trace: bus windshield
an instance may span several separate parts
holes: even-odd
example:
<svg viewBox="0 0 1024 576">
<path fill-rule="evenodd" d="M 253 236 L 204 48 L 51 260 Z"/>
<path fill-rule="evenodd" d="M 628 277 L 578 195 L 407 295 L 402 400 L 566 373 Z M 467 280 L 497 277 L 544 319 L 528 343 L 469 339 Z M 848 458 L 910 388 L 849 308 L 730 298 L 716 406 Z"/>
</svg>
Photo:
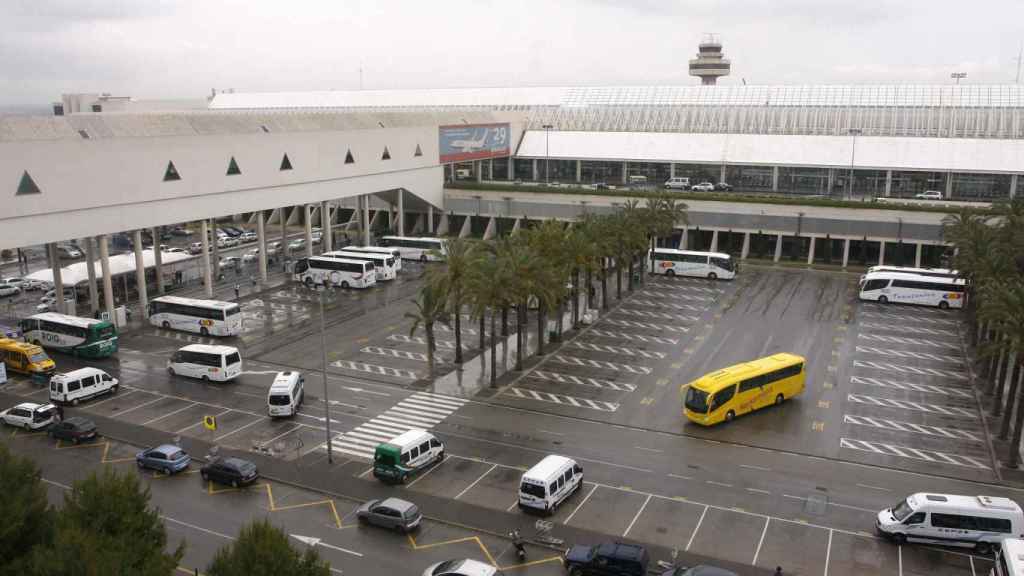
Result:
<svg viewBox="0 0 1024 576">
<path fill-rule="evenodd" d="M 41 363 L 49 360 L 48 355 L 43 352 L 41 352 L 30 355 L 29 360 L 33 363 Z"/>
<path fill-rule="evenodd" d="M 733 271 L 734 267 L 734 264 L 731 258 L 710 257 L 710 264 L 719 268 L 730 271 Z"/>
<path fill-rule="evenodd" d="M 97 338 L 104 339 L 109 338 L 115 335 L 115 327 L 111 324 L 107 324 L 107 325 L 99 327 L 96 332 Z"/>
<path fill-rule="evenodd" d="M 238 305 L 234 305 L 225 309 L 225 315 L 229 317 L 240 313 L 240 308 Z"/>
<path fill-rule="evenodd" d="M 703 414 L 708 412 L 708 393 L 689 386 L 687 390 L 685 405 L 688 409 L 694 412 Z"/>
<path fill-rule="evenodd" d="M 897 506 L 892 509 L 892 513 L 895 519 L 901 522 L 906 519 L 909 515 L 913 513 L 913 508 L 908 504 L 906 500 L 902 500 Z"/>
</svg>

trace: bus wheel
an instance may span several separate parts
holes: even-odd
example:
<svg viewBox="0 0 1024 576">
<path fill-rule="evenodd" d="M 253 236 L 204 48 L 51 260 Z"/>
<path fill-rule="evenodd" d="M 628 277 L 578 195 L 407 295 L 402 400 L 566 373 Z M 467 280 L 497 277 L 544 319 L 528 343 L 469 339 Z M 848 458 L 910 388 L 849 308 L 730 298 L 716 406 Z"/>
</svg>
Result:
<svg viewBox="0 0 1024 576">
<path fill-rule="evenodd" d="M 79 398 L 74 398 L 71 402 L 72 406 L 78 406 L 79 402 Z"/>
<path fill-rule="evenodd" d="M 948 310 L 949 306 L 948 302 L 944 301 L 940 301 L 938 307 L 943 310 Z"/>
<path fill-rule="evenodd" d="M 208 375 L 203 375 L 201 378 L 201 379 L 204 383 L 208 383 L 210 379 L 209 379 Z"/>
<path fill-rule="evenodd" d="M 713 272 L 710 272 L 707 277 L 708 279 L 713 281 L 717 279 L 717 274 Z"/>
<path fill-rule="evenodd" d="M 172 367 L 168 367 L 167 370 L 169 375 L 171 376 L 175 376 L 176 374 L 173 368 Z"/>
<path fill-rule="evenodd" d="M 200 332 L 201 335 L 205 337 L 209 335 L 209 332 L 207 328 L 205 327 L 201 327 Z"/>
<path fill-rule="evenodd" d="M 665 272 L 665 276 L 670 277 L 674 277 L 675 275 L 675 273 L 673 269 L 669 269 Z"/>
<path fill-rule="evenodd" d="M 420 262 L 424 264 L 428 261 L 427 256 L 426 254 L 421 254 L 420 258 Z"/>
<path fill-rule="evenodd" d="M 880 304 L 884 305 L 888 304 L 888 297 L 883 295 L 879 297 L 878 302 Z"/>
<path fill-rule="evenodd" d="M 735 412 L 731 410 L 726 413 L 725 419 L 727 422 L 731 422 L 735 417 Z"/>
<path fill-rule="evenodd" d="M 306 287 L 311 289 L 314 283 L 312 277 L 308 277 L 304 280 L 304 285 L 305 283 Z"/>
<path fill-rule="evenodd" d="M 170 329 L 171 325 L 170 325 L 169 321 L 163 321 L 162 324 L 162 328 L 166 329 Z"/>
<path fill-rule="evenodd" d="M 341 283 L 341 287 L 344 289 L 348 289 L 350 286 L 348 282 L 346 281 L 342 281 Z"/>
<path fill-rule="evenodd" d="M 987 556 L 991 554 L 992 550 L 991 544 L 987 542 L 978 542 L 975 547 L 976 552 L 981 555 Z"/>
<path fill-rule="evenodd" d="M 775 400 L 775 404 L 777 405 L 781 405 L 784 401 L 784 395 L 780 393 L 776 396 Z"/>
</svg>

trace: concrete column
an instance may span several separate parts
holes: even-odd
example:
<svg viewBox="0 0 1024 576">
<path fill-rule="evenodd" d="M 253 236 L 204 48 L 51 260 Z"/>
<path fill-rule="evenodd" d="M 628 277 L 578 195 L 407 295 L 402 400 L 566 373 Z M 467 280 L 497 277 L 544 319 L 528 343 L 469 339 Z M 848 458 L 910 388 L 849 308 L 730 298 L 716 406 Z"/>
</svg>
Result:
<svg viewBox="0 0 1024 576">
<path fill-rule="evenodd" d="M 114 298 L 113 294 L 109 260 L 109 236 L 105 234 L 98 237 L 99 245 L 99 250 L 104 296 L 104 302 L 107 313 L 111 322 L 116 322 L 116 318 L 114 312 Z"/>
<path fill-rule="evenodd" d="M 884 265 L 885 249 L 886 241 L 881 239 L 879 249 L 879 256 L 878 265 L 880 266 Z"/>
<path fill-rule="evenodd" d="M 493 170 L 494 163 L 493 158 L 488 160 L 488 180 L 493 181 L 494 179 L 494 168 Z"/>
<path fill-rule="evenodd" d="M 202 241 L 201 254 L 201 260 L 204 282 L 205 294 L 207 298 L 212 298 L 213 294 L 213 275 L 211 267 L 209 247 L 210 247 L 209 226 L 207 219 L 201 220 L 200 233 Z M 284 244 L 281 249 L 284 250 Z"/>
<path fill-rule="evenodd" d="M 305 250 L 307 257 L 313 257 L 312 232 L 312 206 L 309 204 L 303 204 L 304 216 Z"/>
<path fill-rule="evenodd" d="M 538 181 L 540 180 L 539 176 L 539 172 L 538 163 L 537 159 L 532 159 L 532 177 L 533 181 Z"/>
<path fill-rule="evenodd" d="M 148 309 L 148 300 L 145 269 L 142 247 L 142 237 L 141 230 L 135 230 L 133 235 L 137 290 L 139 298 L 140 316 L 145 319 Z M 158 245 L 154 245 L 154 250 L 158 249 Z"/>
<path fill-rule="evenodd" d="M 1016 174 L 1011 175 L 1009 190 L 1009 198 L 1014 199 L 1016 196 L 1018 181 L 1018 175 Z"/>
<path fill-rule="evenodd" d="M 482 162 L 477 160 L 474 164 L 474 171 L 475 179 L 478 183 L 482 181 Z"/>
<path fill-rule="evenodd" d="M 744 235 L 743 242 L 741 250 L 741 260 L 745 260 L 749 254 L 750 242 L 750 233 L 745 231 Z"/>
<path fill-rule="evenodd" d="M 718 241 L 719 231 L 714 229 L 712 237 L 711 244 L 709 251 L 714 252 L 718 252 Z"/>
<path fill-rule="evenodd" d="M 835 179 L 835 169 L 829 167 L 827 175 L 827 195 L 831 196 Z"/>
<path fill-rule="evenodd" d="M 160 227 L 151 228 L 151 233 L 154 240 L 154 257 L 155 275 L 157 287 L 157 293 L 162 296 L 165 292 L 162 271 L 162 252 L 159 247 L 160 245 Z"/>
<path fill-rule="evenodd" d="M 892 179 L 892 170 L 887 170 L 886 173 L 885 186 L 884 193 L 884 197 L 891 197 Z"/>
<path fill-rule="evenodd" d="M 814 260 L 816 238 L 812 236 L 809 239 L 809 251 L 807 261 L 807 265 L 812 265 Z"/>
<path fill-rule="evenodd" d="M 514 163 L 514 159 L 511 155 L 508 158 L 508 167 L 507 180 L 512 181 L 515 177 Z"/>
<path fill-rule="evenodd" d="M 95 269 L 94 267 L 96 259 L 94 239 L 91 237 L 86 237 L 83 242 L 83 246 L 86 256 L 88 281 L 90 310 L 90 314 L 94 317 L 99 308 L 98 301 L 98 294 Z"/>
<path fill-rule="evenodd" d="M 723 162 L 720 169 L 720 173 L 719 182 L 726 182 L 727 169 L 727 165 Z"/>
<path fill-rule="evenodd" d="M 622 178 L 622 183 L 627 185 L 628 181 L 629 171 L 628 162 L 624 161 L 623 163 Z"/>
<path fill-rule="evenodd" d="M 780 170 L 778 166 L 772 166 L 772 189 L 773 193 L 778 191 L 778 186 L 779 182 Z"/>
<path fill-rule="evenodd" d="M 406 227 L 405 224 L 404 195 L 403 189 L 398 189 L 398 216 L 397 220 L 398 228 L 398 234 L 401 236 L 405 236 Z"/>
<path fill-rule="evenodd" d="M 217 232 L 217 226 L 216 219 L 211 219 L 210 227 L 211 225 L 212 254 L 212 271 L 214 278 L 219 278 L 221 273 L 220 268 L 219 243 L 219 236 Z"/>
<path fill-rule="evenodd" d="M 952 173 L 946 173 L 946 178 L 944 198 L 948 200 L 952 195 Z"/>
<path fill-rule="evenodd" d="M 265 224 L 265 215 L 262 210 L 257 212 L 257 245 L 259 252 L 257 260 L 258 264 L 259 276 L 261 284 L 265 284 L 268 279 L 267 248 Z"/>
<path fill-rule="evenodd" d="M 427 222 L 428 226 L 429 235 L 433 235 L 434 231 L 434 215 L 433 206 L 430 204 L 428 204 Z"/>
<path fill-rule="evenodd" d="M 582 180 L 582 163 L 579 159 L 576 162 L 576 172 L 575 181 L 579 184 Z"/>
<path fill-rule="evenodd" d="M 670 178 L 674 178 L 676 175 L 676 165 L 675 163 L 671 163 L 669 164 L 670 172 Z"/>
<path fill-rule="evenodd" d="M 920 268 L 921 266 L 923 246 L 922 243 L 917 243 L 915 249 L 915 267 Z"/>
<path fill-rule="evenodd" d="M 321 203 L 321 219 L 322 237 L 321 252 L 324 252 L 333 250 L 332 219 L 331 218 L 330 205 L 326 200 Z"/>
<path fill-rule="evenodd" d="M 781 233 L 777 235 L 776 245 L 773 260 L 775 262 L 779 262 L 781 258 L 782 253 L 783 241 L 783 236 Z"/>
<path fill-rule="evenodd" d="M 279 210 L 279 219 L 281 227 L 281 242 L 277 257 L 282 261 L 282 270 L 287 272 L 287 261 L 289 254 L 287 236 L 287 216 L 286 207 L 281 207 Z"/>
<path fill-rule="evenodd" d="M 850 239 L 845 239 L 844 242 L 843 255 L 842 262 L 842 266 L 844 269 L 847 267 L 848 263 L 850 247 Z"/>
<path fill-rule="evenodd" d="M 686 250 L 688 242 L 688 227 L 683 226 L 682 232 L 679 249 L 682 250 Z"/>
<path fill-rule="evenodd" d="M 65 313 L 65 300 L 63 294 L 63 285 L 59 254 L 55 243 L 49 243 L 47 246 L 48 257 L 49 257 L 53 279 L 55 295 L 55 302 L 54 306 L 57 313 Z"/>
<path fill-rule="evenodd" d="M 363 212 L 364 226 L 363 233 L 364 235 L 363 242 L 365 246 L 371 246 L 370 218 L 369 213 L 370 195 L 363 195 Z"/>
</svg>

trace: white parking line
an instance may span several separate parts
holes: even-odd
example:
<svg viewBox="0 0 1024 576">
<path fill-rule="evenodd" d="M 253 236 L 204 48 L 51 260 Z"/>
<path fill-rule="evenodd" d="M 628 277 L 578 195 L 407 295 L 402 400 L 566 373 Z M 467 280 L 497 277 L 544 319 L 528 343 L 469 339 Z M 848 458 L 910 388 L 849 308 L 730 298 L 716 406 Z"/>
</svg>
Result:
<svg viewBox="0 0 1024 576">
<path fill-rule="evenodd" d="M 770 517 L 766 518 L 764 527 L 760 538 L 751 564 L 756 566 L 757 561 L 767 530 L 769 524 L 771 519 Z"/>
<path fill-rule="evenodd" d="M 175 432 L 176 435 L 180 434 L 190 429 L 200 425 L 204 422 L 198 421 L 190 425 Z M 215 417 L 219 417 L 233 410 L 229 408 L 215 415 Z"/>
<path fill-rule="evenodd" d="M 760 466 L 743 464 L 739 464 L 739 467 L 757 470 L 764 471 L 771 471 L 771 468 Z"/>
<path fill-rule="evenodd" d="M 595 483 L 592 488 L 583 499 L 566 519 L 563 523 L 567 526 L 571 520 L 579 510 L 587 501 L 597 488 L 599 486 Z"/>
<path fill-rule="evenodd" d="M 183 411 L 198 405 L 198 402 L 192 402 L 191 404 L 186 406 L 182 408 L 160 416 L 158 416 L 147 421 L 142 423 L 142 426 L 145 426 Z"/>
<path fill-rule="evenodd" d="M 630 523 L 622 535 L 622 537 L 627 537 L 632 528 L 637 520 L 644 510 L 653 496 L 649 493 L 643 504 L 635 515 Z"/>
<path fill-rule="evenodd" d="M 698 531 L 701 526 L 704 519 L 709 508 L 709 505 L 705 505 L 701 515 L 687 544 L 684 551 L 689 551 L 690 548 Z"/>
<path fill-rule="evenodd" d="M 440 467 L 451 458 L 458 456 L 446 455 L 445 460 L 436 464 L 432 466 L 427 470 L 415 478 L 413 481 L 406 485 L 406 488 L 410 488 L 428 475 L 435 470 Z"/>
<path fill-rule="evenodd" d="M 457 500 L 463 495 L 477 484 L 481 480 L 497 467 L 497 464 L 495 464 L 482 474 L 468 486 L 453 498 Z"/>
<path fill-rule="evenodd" d="M 269 421 L 269 418 L 261 418 L 255 420 L 252 422 L 236 429 L 232 431 L 216 437 L 213 440 L 218 441 L 226 437 L 234 434 L 251 426 L 261 422 L 265 420 Z"/>
<path fill-rule="evenodd" d="M 118 399 L 123 399 L 124 397 L 140 391 L 142 391 L 137 389 L 128 389 L 122 393 L 114 394 L 107 398 L 98 402 L 88 404 L 85 408 L 92 409 L 107 402 Z"/>
<path fill-rule="evenodd" d="M 112 413 L 112 416 L 123 416 L 123 415 L 138 409 L 149 405 L 157 402 L 165 398 L 159 396 L 155 399 L 144 403 L 131 408 L 120 411 L 116 411 Z"/>
<path fill-rule="evenodd" d="M 824 572 L 823 576 L 828 576 L 829 565 L 830 561 L 830 554 L 833 535 L 833 529 L 829 528 L 829 535 L 824 568 Z"/>
</svg>

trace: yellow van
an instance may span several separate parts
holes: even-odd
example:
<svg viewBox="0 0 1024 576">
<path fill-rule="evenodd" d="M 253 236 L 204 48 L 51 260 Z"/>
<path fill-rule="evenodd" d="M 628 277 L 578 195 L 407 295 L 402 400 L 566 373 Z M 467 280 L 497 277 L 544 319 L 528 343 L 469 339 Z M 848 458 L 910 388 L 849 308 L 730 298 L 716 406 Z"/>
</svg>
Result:
<svg viewBox="0 0 1024 576">
<path fill-rule="evenodd" d="M 31 376 L 34 381 L 48 382 L 50 377 L 55 373 L 55 364 L 40 346 L 7 338 L 0 338 L 0 358 L 6 365 L 7 371 L 22 373 Z"/>
<path fill-rule="evenodd" d="M 805 358 L 790 353 L 780 353 L 771 356 L 732 366 L 707 374 L 685 386 L 684 414 L 692 421 L 705 426 L 733 420 L 736 416 L 774 404 L 778 404 L 803 392 L 805 385 Z"/>
</svg>

